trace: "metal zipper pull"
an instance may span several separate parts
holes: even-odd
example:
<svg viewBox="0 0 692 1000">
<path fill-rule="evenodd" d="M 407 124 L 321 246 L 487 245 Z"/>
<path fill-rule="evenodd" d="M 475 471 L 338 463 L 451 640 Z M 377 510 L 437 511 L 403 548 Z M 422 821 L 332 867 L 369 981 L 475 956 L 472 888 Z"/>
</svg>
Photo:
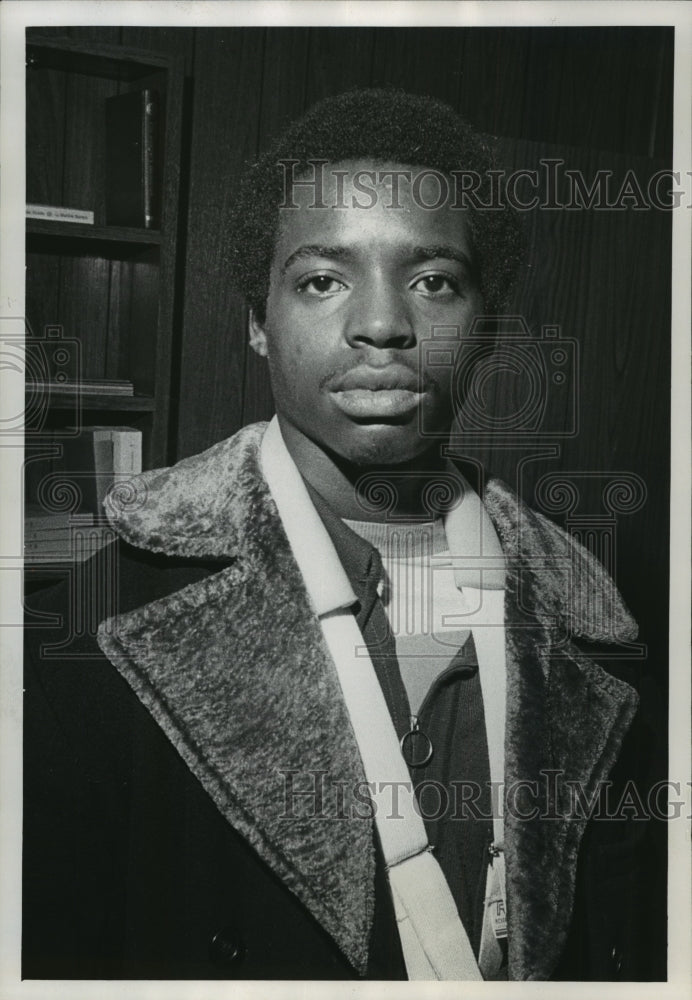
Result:
<svg viewBox="0 0 692 1000">
<path fill-rule="evenodd" d="M 410 730 L 400 739 L 400 748 L 405 761 L 409 767 L 416 768 L 425 766 L 431 759 L 433 755 L 433 746 L 429 737 L 420 728 L 418 716 L 410 715 Z"/>
</svg>

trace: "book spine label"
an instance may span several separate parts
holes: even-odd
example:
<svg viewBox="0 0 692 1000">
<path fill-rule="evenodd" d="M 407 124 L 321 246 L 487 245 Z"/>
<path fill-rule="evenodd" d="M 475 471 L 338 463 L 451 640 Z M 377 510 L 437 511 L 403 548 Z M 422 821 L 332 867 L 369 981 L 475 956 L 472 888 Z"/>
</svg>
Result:
<svg viewBox="0 0 692 1000">
<path fill-rule="evenodd" d="M 51 206 L 28 204 L 26 206 L 26 218 L 33 219 L 39 219 L 68 222 L 94 225 L 94 211 L 75 209 L 57 206 Z"/>
</svg>

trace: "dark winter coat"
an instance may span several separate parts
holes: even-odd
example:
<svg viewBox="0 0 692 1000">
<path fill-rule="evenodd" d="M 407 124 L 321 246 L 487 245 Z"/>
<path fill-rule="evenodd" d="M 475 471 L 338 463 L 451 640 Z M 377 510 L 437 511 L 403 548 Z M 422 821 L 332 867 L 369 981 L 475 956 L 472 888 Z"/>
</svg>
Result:
<svg viewBox="0 0 692 1000">
<path fill-rule="evenodd" d="M 262 425 L 256 425 L 169 470 L 147 473 L 110 513 L 122 541 L 35 605 L 37 610 L 60 612 L 64 627 L 30 627 L 26 665 L 23 975 L 32 978 L 402 978 L 406 976 L 372 822 L 286 809 L 286 772 L 325 771 L 328 782 L 364 782 L 362 767 L 331 660 L 257 461 Z M 637 630 L 607 574 L 587 552 L 497 481 L 491 481 L 482 496 L 506 555 L 507 692 L 506 783 L 538 781 L 539 812 L 555 818 L 522 820 L 509 814 L 505 822 L 510 978 L 637 978 L 631 921 L 634 910 L 631 824 L 596 823 L 568 816 L 569 782 L 578 782 L 587 800 L 614 769 L 638 700 L 632 687 L 603 670 L 578 645 L 630 640 Z M 96 636 L 74 610 L 91 604 L 104 621 Z M 542 801 L 546 772 L 556 772 L 557 801 Z"/>
</svg>

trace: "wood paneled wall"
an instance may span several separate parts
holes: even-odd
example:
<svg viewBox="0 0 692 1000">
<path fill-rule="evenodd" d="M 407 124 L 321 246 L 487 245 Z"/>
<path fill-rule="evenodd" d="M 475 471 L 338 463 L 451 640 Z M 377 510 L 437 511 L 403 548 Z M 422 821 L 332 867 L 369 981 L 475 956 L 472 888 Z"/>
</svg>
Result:
<svg viewBox="0 0 692 1000">
<path fill-rule="evenodd" d="M 198 29 L 194 38 L 190 195 L 180 383 L 181 404 L 175 457 L 191 454 L 250 421 L 267 417 L 272 409 L 265 368 L 245 347 L 245 314 L 242 302 L 229 287 L 225 271 L 225 220 L 243 166 L 265 148 L 275 133 L 319 98 L 356 86 L 393 85 L 446 99 L 482 130 L 497 135 L 555 145 L 665 158 L 671 146 L 672 33 L 661 29 L 498 29 Z M 569 287 L 583 286 L 588 278 L 563 269 Z"/>
</svg>

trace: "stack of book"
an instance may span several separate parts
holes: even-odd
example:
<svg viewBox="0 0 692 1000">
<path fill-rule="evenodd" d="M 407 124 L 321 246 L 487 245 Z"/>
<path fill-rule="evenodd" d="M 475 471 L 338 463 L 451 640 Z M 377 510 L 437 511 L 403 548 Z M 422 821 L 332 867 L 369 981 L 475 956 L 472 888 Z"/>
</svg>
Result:
<svg viewBox="0 0 692 1000">
<path fill-rule="evenodd" d="M 48 514 L 40 508 L 30 508 L 25 524 L 24 545 L 24 561 L 27 566 L 47 564 L 79 562 L 87 560 L 115 537 L 114 531 L 107 525 L 94 523 L 94 516 L 90 514 Z"/>
<path fill-rule="evenodd" d="M 114 484 L 130 480 L 142 471 L 142 432 L 129 427 L 95 426 L 82 429 L 79 435 L 72 438 L 55 436 L 62 445 L 62 457 L 51 460 L 47 469 L 45 459 L 37 462 L 35 471 L 30 475 L 32 463 L 28 463 L 26 485 L 29 499 L 25 532 L 25 562 L 29 564 L 85 560 L 114 537 L 112 529 L 104 523 L 103 500 Z M 66 487 L 75 493 L 71 512 L 50 512 L 49 503 L 53 495 L 64 495 Z"/>
<path fill-rule="evenodd" d="M 63 458 L 65 473 L 68 478 L 73 475 L 82 498 L 79 510 L 93 513 L 99 516 L 103 515 L 103 502 L 107 493 L 116 482 L 126 481 L 142 472 L 142 432 L 130 427 L 106 426 L 92 426 L 83 428 L 78 437 L 64 439 Z"/>
</svg>

